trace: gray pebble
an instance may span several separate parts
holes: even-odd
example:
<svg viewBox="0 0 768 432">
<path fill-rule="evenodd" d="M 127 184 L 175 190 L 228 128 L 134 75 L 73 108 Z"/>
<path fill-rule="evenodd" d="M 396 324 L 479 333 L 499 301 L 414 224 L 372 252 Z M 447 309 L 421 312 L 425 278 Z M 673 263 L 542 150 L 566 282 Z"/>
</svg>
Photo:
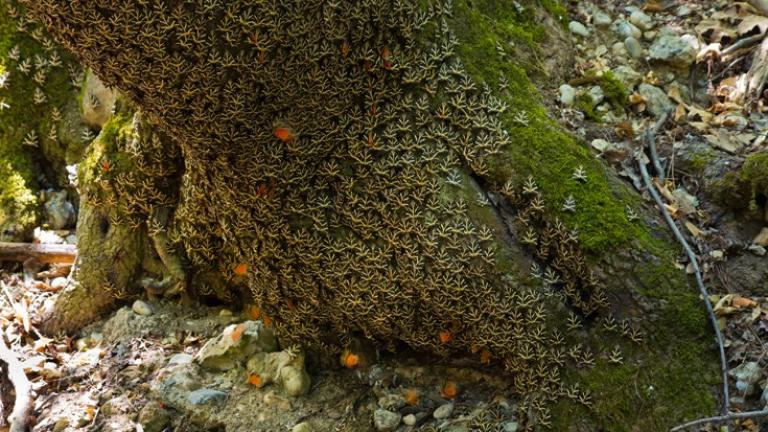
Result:
<svg viewBox="0 0 768 432">
<path fill-rule="evenodd" d="M 133 312 L 138 315 L 147 316 L 151 315 L 154 312 L 149 304 L 141 300 L 137 300 L 133 303 L 132 308 Z"/>
<path fill-rule="evenodd" d="M 377 409 L 374 413 L 374 425 L 377 431 L 386 432 L 394 431 L 399 425 L 401 420 L 401 415 L 397 413 L 386 410 L 381 409 Z"/>
<path fill-rule="evenodd" d="M 583 24 L 577 21 L 571 21 L 569 24 L 569 28 L 570 32 L 576 35 L 584 37 L 588 37 L 590 33 L 588 28 Z"/>
<path fill-rule="evenodd" d="M 636 59 L 642 57 L 643 53 L 643 48 L 639 41 L 633 37 L 629 37 L 624 40 L 624 45 L 626 49 L 629 56 Z"/>
<path fill-rule="evenodd" d="M 187 399 L 190 404 L 195 405 L 199 405 L 214 401 L 222 400 L 228 398 L 228 393 L 216 390 L 210 389 L 200 389 L 192 392 L 188 395 Z"/>
<path fill-rule="evenodd" d="M 574 103 L 576 95 L 576 89 L 568 84 L 564 84 L 559 87 L 560 101 L 564 106 L 572 106 Z"/>
<path fill-rule="evenodd" d="M 436 419 L 444 419 L 449 417 L 452 413 L 454 408 L 454 404 L 448 403 L 441 406 L 434 410 L 433 417 Z"/>
</svg>

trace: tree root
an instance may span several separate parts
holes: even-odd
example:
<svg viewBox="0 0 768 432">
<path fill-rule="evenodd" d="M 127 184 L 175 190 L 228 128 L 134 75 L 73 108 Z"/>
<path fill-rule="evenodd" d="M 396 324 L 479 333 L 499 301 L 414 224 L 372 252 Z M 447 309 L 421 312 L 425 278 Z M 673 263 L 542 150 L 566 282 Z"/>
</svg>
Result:
<svg viewBox="0 0 768 432">
<path fill-rule="evenodd" d="M 4 338 L 0 335 L 0 361 L 6 363 L 8 376 L 15 389 L 16 394 L 15 399 L 14 408 L 10 416 L 10 432 L 25 432 L 27 429 L 27 420 L 28 414 L 32 406 L 31 389 L 31 385 L 25 374 L 21 363 L 6 344 Z"/>
</svg>

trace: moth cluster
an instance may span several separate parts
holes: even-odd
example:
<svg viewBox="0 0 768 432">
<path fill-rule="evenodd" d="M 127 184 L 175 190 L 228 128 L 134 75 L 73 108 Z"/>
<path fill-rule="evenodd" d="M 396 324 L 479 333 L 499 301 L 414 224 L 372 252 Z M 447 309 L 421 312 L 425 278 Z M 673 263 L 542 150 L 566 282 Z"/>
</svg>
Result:
<svg viewBox="0 0 768 432">
<path fill-rule="evenodd" d="M 547 325 L 541 290 L 519 286 L 500 275 L 493 230 L 474 221 L 461 191 L 468 190 L 467 174 L 487 175 L 490 160 L 511 144 L 500 119 L 507 106 L 495 93 L 507 91 L 504 79 L 497 90 L 474 82 L 455 53 L 459 43 L 447 25 L 452 13 L 449 3 L 424 8 L 406 0 L 219 1 L 215 0 L 139 1 L 107 0 L 98 3 L 63 0 L 26 0 L 21 2 L 108 85 L 116 87 L 136 102 L 148 119 L 176 142 L 184 167 L 171 172 L 166 160 L 179 156 L 151 139 L 144 139 L 133 158 L 141 163 L 135 174 L 121 174 L 108 180 L 121 195 L 134 197 L 104 204 L 128 203 L 125 214 L 148 214 L 154 206 L 171 206 L 177 209 L 167 228 L 171 240 L 198 272 L 222 275 L 230 288 L 216 295 L 254 304 L 274 322 L 285 345 L 297 344 L 339 353 L 354 335 L 364 335 L 394 350 L 398 343 L 441 354 L 472 353 L 484 363 L 501 363 L 510 373 L 513 391 L 524 399 L 521 409 L 544 425 L 550 421 L 546 402 L 565 396 L 590 404 L 587 391 L 563 384 L 558 376 L 565 357 L 564 339 Z M 549 270 L 550 281 L 575 309 L 588 316 L 606 303 L 605 296 L 583 259 L 575 232 L 545 218 L 543 198 L 532 179 L 520 192 L 510 185 L 501 193 L 517 207 L 522 240 Z M 165 181 L 180 173 L 182 182 L 176 196 Z M 484 193 L 472 198 L 480 206 L 493 205 Z M 140 217 L 116 222 L 142 224 Z M 200 286 L 201 294 L 213 294 L 211 287 Z M 523 113 L 515 121 L 528 122 Z"/>
</svg>

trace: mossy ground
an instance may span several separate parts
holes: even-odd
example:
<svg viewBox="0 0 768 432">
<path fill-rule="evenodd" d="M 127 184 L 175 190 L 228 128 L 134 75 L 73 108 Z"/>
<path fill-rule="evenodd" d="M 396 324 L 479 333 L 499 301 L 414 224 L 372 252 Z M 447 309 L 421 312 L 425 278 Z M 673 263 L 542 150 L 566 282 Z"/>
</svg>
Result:
<svg viewBox="0 0 768 432">
<path fill-rule="evenodd" d="M 666 239 L 665 233 L 655 233 L 642 223 L 629 221 L 625 207 L 640 207 L 640 198 L 610 176 L 587 148 L 564 131 L 548 116 L 538 91 L 531 81 L 537 70 L 514 63 L 515 55 L 500 55 L 496 46 L 522 46 L 534 50 L 545 41 L 546 33 L 533 21 L 535 2 L 523 2 L 525 11 L 518 11 L 511 2 L 496 0 L 460 0 L 455 2 L 455 18 L 451 24 L 461 43 L 459 54 L 471 75 L 478 81 L 497 87 L 502 73 L 509 82 L 507 102 L 510 107 L 503 119 L 512 139 L 509 149 L 492 163 L 489 180 L 499 186 L 511 179 L 519 185 L 530 175 L 534 177 L 547 203 L 550 215 L 558 217 L 570 226 L 578 227 L 583 249 L 597 261 L 623 249 L 634 248 L 656 258 L 654 264 L 636 268 L 632 276 L 639 293 L 661 306 L 655 311 L 661 318 L 646 327 L 646 344 L 634 349 L 625 342 L 622 346 L 627 360 L 622 366 L 608 365 L 601 360 L 588 372 L 571 371 L 565 376 L 591 389 L 595 404 L 591 414 L 564 402 L 555 412 L 555 430 L 575 430 L 579 422 L 570 411 L 575 410 L 585 417 L 592 417 L 606 430 L 664 430 L 685 419 L 713 414 L 715 403 L 710 386 L 718 384 L 716 355 L 704 309 L 693 287 L 686 286 L 685 278 L 672 264 L 678 250 Z M 626 89 L 609 76 L 599 81 L 609 101 L 617 107 L 626 101 Z M 562 213 L 561 206 L 570 194 L 578 204 L 576 213 Z M 581 166 L 589 178 L 585 184 L 572 179 L 572 173 Z M 590 341 L 597 348 L 605 345 L 605 337 L 593 334 Z M 543 5 L 550 13 L 561 10 L 550 1 Z M 520 122 L 515 116 L 525 112 L 528 122 Z"/>
<path fill-rule="evenodd" d="M 0 75 L 8 71 L 9 77 L 5 88 L 0 90 L 0 98 L 8 107 L 0 110 L 0 204 L 0 227 L 7 228 L 11 225 L 17 225 L 23 233 L 38 222 L 38 205 L 36 191 L 42 186 L 52 186 L 66 177 L 63 168 L 67 159 L 75 159 L 77 155 L 71 153 L 75 149 L 47 138 L 53 124 L 50 115 L 53 107 L 63 108 L 72 96 L 72 87 L 67 71 L 62 67 L 52 68 L 42 88 L 48 101 L 43 104 L 34 104 L 34 93 L 38 85 L 32 79 L 33 72 L 26 76 L 16 69 L 16 62 L 7 56 L 14 47 L 18 47 L 22 59 L 33 60 L 37 55 L 48 57 L 42 46 L 28 35 L 17 30 L 17 21 L 10 16 L 8 2 L 1 2 L 0 7 Z M 38 147 L 26 146 L 22 142 L 31 130 L 39 136 Z M 65 65 L 71 59 L 62 51 L 57 51 Z"/>
</svg>

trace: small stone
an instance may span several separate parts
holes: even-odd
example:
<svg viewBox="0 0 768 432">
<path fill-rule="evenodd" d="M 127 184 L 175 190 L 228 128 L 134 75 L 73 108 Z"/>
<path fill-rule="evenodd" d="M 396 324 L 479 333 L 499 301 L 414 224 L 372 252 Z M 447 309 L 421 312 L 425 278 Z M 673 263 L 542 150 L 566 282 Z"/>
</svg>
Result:
<svg viewBox="0 0 768 432">
<path fill-rule="evenodd" d="M 625 47 L 623 42 L 616 42 L 611 46 L 612 54 L 616 57 L 626 57 L 629 55 L 628 54 Z"/>
<path fill-rule="evenodd" d="M 207 341 L 196 357 L 196 361 L 206 368 L 224 371 L 234 368 L 238 364 L 243 363 L 251 356 L 257 353 L 272 352 L 277 349 L 277 341 L 273 329 L 264 327 L 262 321 L 247 321 L 240 324 L 233 324 L 225 328 L 221 335 Z"/>
<path fill-rule="evenodd" d="M 637 84 L 641 82 L 643 75 L 635 70 L 629 66 L 622 65 L 617 67 L 612 70 L 613 75 L 625 86 L 629 88 L 634 88 Z"/>
<path fill-rule="evenodd" d="M 654 27 L 654 23 L 652 18 L 640 10 L 635 10 L 630 16 L 629 21 L 637 27 L 642 30 L 649 30 Z"/>
<path fill-rule="evenodd" d="M 604 12 L 600 11 L 596 11 L 593 16 L 593 24 L 598 27 L 604 28 L 609 27 L 612 22 L 612 20 L 610 16 Z"/>
<path fill-rule="evenodd" d="M 76 234 L 70 234 L 65 238 L 65 242 L 68 244 L 77 244 L 77 238 Z"/>
<path fill-rule="evenodd" d="M 433 417 L 438 420 L 448 418 L 452 413 L 454 408 L 454 404 L 450 403 L 439 406 L 441 407 L 436 408 L 433 414 Z"/>
<path fill-rule="evenodd" d="M 200 405 L 205 404 L 212 401 L 218 401 L 226 399 L 228 397 L 228 393 L 216 390 L 204 388 L 204 389 L 195 390 L 188 395 L 187 400 L 190 404 L 195 405 Z"/>
<path fill-rule="evenodd" d="M 592 86 L 589 91 L 588 94 L 591 98 L 594 105 L 598 105 L 604 101 L 605 97 L 605 95 L 603 89 L 599 86 Z"/>
<path fill-rule="evenodd" d="M 656 39 L 656 38 L 658 34 L 656 31 L 647 31 L 643 33 L 643 39 L 648 42 L 651 42 Z"/>
<path fill-rule="evenodd" d="M 52 229 L 58 230 L 62 230 L 67 228 L 74 224 L 76 220 L 76 212 L 73 205 L 67 199 L 67 191 L 50 191 L 47 195 L 47 199 L 44 206 L 46 221 Z"/>
<path fill-rule="evenodd" d="M 631 23 L 623 19 L 616 19 L 611 26 L 611 30 L 615 33 L 622 38 L 633 37 L 639 39 L 642 35 L 642 31 Z"/>
<path fill-rule="evenodd" d="M 416 424 L 417 420 L 416 416 L 413 414 L 409 414 L 402 418 L 403 423 L 408 426 L 413 426 Z"/>
<path fill-rule="evenodd" d="M 190 364 L 193 360 L 193 356 L 183 353 L 179 353 L 174 355 L 169 359 L 168 364 L 171 365 Z"/>
<path fill-rule="evenodd" d="M 559 87 L 560 102 L 565 106 L 571 106 L 574 104 L 576 95 L 576 89 L 568 84 L 564 84 Z"/>
<path fill-rule="evenodd" d="M 663 90 L 657 87 L 647 84 L 641 84 L 638 89 L 639 93 L 643 98 L 645 100 L 648 111 L 652 114 L 658 117 L 664 113 L 671 111 L 675 106 Z"/>
<path fill-rule="evenodd" d="M 141 300 L 137 300 L 133 303 L 132 307 L 132 311 L 138 315 L 147 316 L 152 315 L 153 311 L 149 304 Z"/>
<path fill-rule="evenodd" d="M 768 227 L 764 227 L 760 232 L 753 240 L 753 244 L 758 246 L 767 247 L 768 247 Z"/>
<path fill-rule="evenodd" d="M 399 425 L 401 420 L 401 415 L 397 413 L 386 410 L 381 409 L 377 409 L 374 413 L 374 424 L 377 431 L 386 432 L 394 431 Z"/>
<path fill-rule="evenodd" d="M 518 422 L 514 421 L 508 421 L 503 424 L 502 428 L 504 432 L 517 432 L 519 428 Z"/>
<path fill-rule="evenodd" d="M 68 418 L 64 417 L 57 420 L 52 429 L 53 432 L 61 432 L 65 430 L 70 424 L 70 422 Z"/>
<path fill-rule="evenodd" d="M 688 67 L 696 61 L 697 48 L 695 41 L 688 37 L 690 35 L 679 36 L 668 34 L 663 34 L 655 40 L 649 49 L 650 58 L 653 60 L 661 61 L 680 68 Z"/>
<path fill-rule="evenodd" d="M 58 291 L 66 287 L 67 285 L 68 279 L 65 277 L 56 277 L 58 278 L 54 278 L 51 282 L 50 285 L 53 290 Z"/>
<path fill-rule="evenodd" d="M 303 423 L 296 424 L 291 430 L 291 432 L 312 432 L 312 429 L 308 422 L 301 422 Z"/>
<path fill-rule="evenodd" d="M 765 256 L 767 252 L 765 247 L 758 245 L 757 245 L 751 244 L 753 245 L 749 245 L 747 249 L 752 253 L 758 256 Z"/>
<path fill-rule="evenodd" d="M 630 57 L 635 59 L 643 57 L 643 48 L 639 41 L 633 37 L 629 37 L 624 40 L 624 45 Z"/>
<path fill-rule="evenodd" d="M 603 152 L 608 149 L 612 147 L 612 145 L 609 141 L 602 139 L 596 139 L 591 142 L 591 146 L 600 152 Z"/>
<path fill-rule="evenodd" d="M 571 21 L 569 24 L 569 28 L 570 32 L 576 35 L 584 37 L 588 37 L 590 34 L 589 29 L 583 24 L 577 21 Z"/>
<path fill-rule="evenodd" d="M 686 6 L 685 4 L 678 7 L 675 13 L 677 17 L 684 17 L 689 16 L 693 12 L 691 8 L 687 5 Z"/>
<path fill-rule="evenodd" d="M 380 397 L 378 401 L 379 408 L 390 410 L 397 410 L 403 407 L 406 403 L 405 399 L 402 395 L 398 394 L 387 394 L 387 395 Z"/>
<path fill-rule="evenodd" d="M 748 396 L 754 393 L 757 389 L 756 383 L 761 380 L 763 373 L 761 368 L 758 362 L 747 362 L 729 371 L 729 374 L 736 379 L 736 388 L 742 393 Z"/>
<path fill-rule="evenodd" d="M 171 423 L 171 413 L 167 410 L 163 408 L 156 402 L 148 402 L 141 410 L 139 414 L 139 421 L 145 432 L 162 432 Z"/>
</svg>

